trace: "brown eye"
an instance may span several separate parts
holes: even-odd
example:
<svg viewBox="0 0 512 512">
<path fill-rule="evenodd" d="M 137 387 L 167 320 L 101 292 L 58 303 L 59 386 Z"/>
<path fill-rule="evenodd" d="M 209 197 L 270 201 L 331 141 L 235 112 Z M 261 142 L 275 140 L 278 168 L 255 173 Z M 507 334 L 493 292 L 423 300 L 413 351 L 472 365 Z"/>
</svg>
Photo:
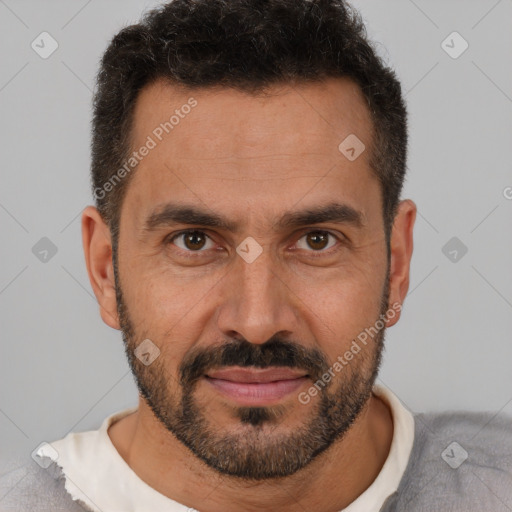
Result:
<svg viewBox="0 0 512 512">
<path fill-rule="evenodd" d="M 331 248 L 335 243 L 335 237 L 331 233 L 324 231 L 312 231 L 300 238 L 297 244 L 298 248 L 310 250 L 311 248 L 315 251 L 320 251 Z M 300 242 L 305 238 L 305 243 L 306 247 Z M 330 238 L 334 241 L 331 243 L 329 239 Z"/>
<path fill-rule="evenodd" d="M 210 239 L 204 232 L 195 230 L 193 231 L 183 232 L 173 237 L 171 241 L 178 247 L 186 251 L 193 252 L 203 251 L 201 250 L 212 248 L 207 246 L 208 242 L 212 243 Z"/>
<path fill-rule="evenodd" d="M 324 233 L 311 233 L 307 235 L 307 242 L 310 247 L 316 250 L 324 249 L 327 245 L 328 241 L 328 236 Z"/>
</svg>

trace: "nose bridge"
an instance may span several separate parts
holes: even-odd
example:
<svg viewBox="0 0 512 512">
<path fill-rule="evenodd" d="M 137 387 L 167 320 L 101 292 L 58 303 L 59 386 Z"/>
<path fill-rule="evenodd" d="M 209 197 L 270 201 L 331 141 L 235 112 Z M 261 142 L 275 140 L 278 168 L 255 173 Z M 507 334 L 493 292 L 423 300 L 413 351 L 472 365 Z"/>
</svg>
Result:
<svg viewBox="0 0 512 512">
<path fill-rule="evenodd" d="M 241 295 L 239 303 L 246 306 L 250 306 L 256 303 L 263 305 L 266 304 L 269 311 L 272 305 L 267 301 L 273 299 L 273 292 L 277 289 L 274 282 L 277 278 L 269 252 L 261 254 L 254 262 L 239 261 L 237 265 L 238 269 L 237 274 L 240 286 Z"/>
<path fill-rule="evenodd" d="M 251 264 L 240 257 L 234 264 L 226 284 L 228 289 L 218 318 L 219 328 L 227 335 L 232 336 L 238 334 L 251 343 L 263 343 L 280 331 L 291 331 L 296 319 L 287 289 L 277 274 L 277 270 L 270 253 L 264 250 Z"/>
</svg>

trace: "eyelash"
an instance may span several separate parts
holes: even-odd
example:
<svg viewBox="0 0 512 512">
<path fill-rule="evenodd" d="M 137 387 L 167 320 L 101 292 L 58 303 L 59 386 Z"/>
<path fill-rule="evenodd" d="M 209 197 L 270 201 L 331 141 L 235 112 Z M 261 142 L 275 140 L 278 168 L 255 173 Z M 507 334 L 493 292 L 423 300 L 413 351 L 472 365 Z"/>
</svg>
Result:
<svg viewBox="0 0 512 512">
<path fill-rule="evenodd" d="M 301 234 L 296 243 L 308 234 L 315 233 L 325 234 L 329 235 L 337 240 L 338 244 L 326 250 L 321 250 L 317 251 L 311 250 L 309 251 L 313 257 L 318 257 L 335 252 L 346 242 L 333 233 L 327 230 L 316 229 L 314 230 L 307 231 Z M 182 236 L 194 233 L 199 233 L 205 236 L 210 240 L 213 240 L 206 232 L 198 229 L 188 229 L 190 230 L 185 230 L 172 235 L 166 239 L 166 244 L 171 244 L 176 239 Z M 175 246 L 185 257 L 194 258 L 198 257 L 209 250 L 203 250 L 193 251 L 181 249 L 180 247 Z"/>
</svg>

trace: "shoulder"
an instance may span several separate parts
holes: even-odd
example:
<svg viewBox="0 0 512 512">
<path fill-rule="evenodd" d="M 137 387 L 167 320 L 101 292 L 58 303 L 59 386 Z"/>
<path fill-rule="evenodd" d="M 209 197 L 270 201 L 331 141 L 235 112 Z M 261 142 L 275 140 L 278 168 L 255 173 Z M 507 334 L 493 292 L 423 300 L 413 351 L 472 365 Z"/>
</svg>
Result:
<svg viewBox="0 0 512 512">
<path fill-rule="evenodd" d="M 87 510 L 72 499 L 65 489 L 65 479 L 60 468 L 53 462 L 49 463 L 48 467 L 41 467 L 31 459 L 19 458 L 1 462 L 3 469 L 0 478 L 0 510 L 41 512 L 51 510 L 65 510 L 69 512 L 83 512 Z"/>
<path fill-rule="evenodd" d="M 418 438 L 418 450 L 433 468 L 439 466 L 448 470 L 448 475 L 455 476 L 448 481 L 457 480 L 469 472 L 485 479 L 492 478 L 506 486 L 508 490 L 512 491 L 512 417 L 504 415 L 495 414 L 457 411 L 453 412 L 422 414 L 415 416 L 416 430 Z"/>
<path fill-rule="evenodd" d="M 403 511 L 407 510 L 424 511 L 436 510 L 451 511 L 488 511 L 499 512 L 512 510 L 512 417 L 504 415 L 458 411 L 452 412 L 421 414 L 415 415 L 415 439 L 409 462 L 397 492 L 386 503 L 384 510 Z"/>
</svg>

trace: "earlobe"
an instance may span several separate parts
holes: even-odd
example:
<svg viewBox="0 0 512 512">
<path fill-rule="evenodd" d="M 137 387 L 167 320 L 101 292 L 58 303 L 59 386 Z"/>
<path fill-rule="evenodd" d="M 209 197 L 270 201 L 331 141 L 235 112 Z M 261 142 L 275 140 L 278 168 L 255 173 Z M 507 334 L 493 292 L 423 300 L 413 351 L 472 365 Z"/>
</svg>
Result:
<svg viewBox="0 0 512 512">
<path fill-rule="evenodd" d="M 104 322 L 112 328 L 119 330 L 120 328 L 117 312 L 117 307 L 112 257 L 112 248 L 110 230 L 96 208 L 92 206 L 87 206 L 82 213 L 82 240 L 88 275 L 94 293 L 100 307 L 100 314 Z"/>
<path fill-rule="evenodd" d="M 400 201 L 397 213 L 394 220 L 391 239 L 390 283 L 389 300 L 389 308 L 396 304 L 403 304 L 409 288 L 410 266 L 413 250 L 413 230 L 416 216 L 417 208 L 414 202 L 409 199 Z M 387 325 L 389 327 L 397 323 L 400 317 L 400 312 L 392 318 L 388 320 Z"/>
</svg>

